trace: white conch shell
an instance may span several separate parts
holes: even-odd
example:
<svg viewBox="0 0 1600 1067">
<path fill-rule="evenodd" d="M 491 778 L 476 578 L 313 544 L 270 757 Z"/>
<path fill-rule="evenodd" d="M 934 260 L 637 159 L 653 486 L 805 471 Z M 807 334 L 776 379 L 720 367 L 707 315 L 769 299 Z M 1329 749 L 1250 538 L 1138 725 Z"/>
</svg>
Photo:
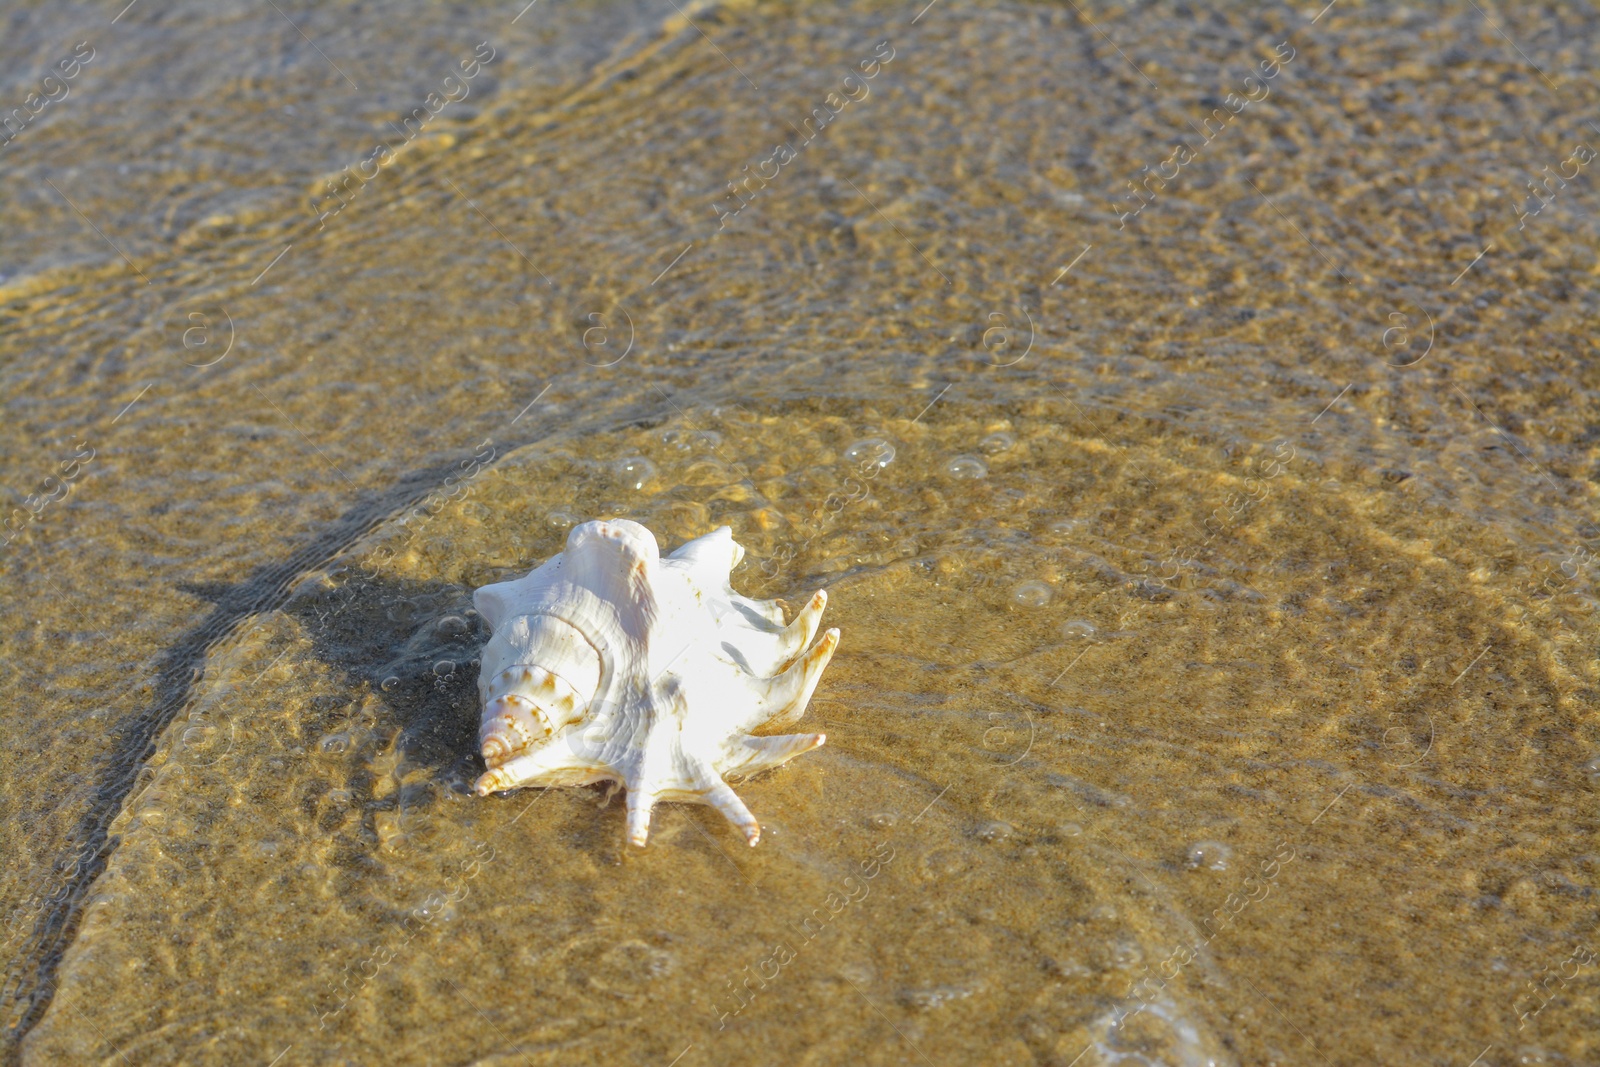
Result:
<svg viewBox="0 0 1600 1067">
<path fill-rule="evenodd" d="M 646 844 L 653 805 L 661 800 L 710 803 L 757 844 L 760 825 L 722 776 L 755 774 L 825 743 L 824 733 L 755 737 L 747 731 L 764 724 L 791 725 L 800 718 L 839 641 L 836 628 L 811 644 L 827 599 L 820 590 L 786 627 L 776 603 L 745 598 L 732 591 L 728 574 L 744 555 L 727 526 L 687 543 L 663 559 L 651 531 L 631 520 L 587 521 L 571 529 L 565 550 L 522 578 L 477 589 L 473 601 L 494 632 L 482 655 L 479 685 L 483 708 L 479 741 L 488 771 L 476 782 L 477 795 L 527 786 L 547 787 L 617 781 L 627 789 L 627 834 L 633 844 Z"/>
</svg>

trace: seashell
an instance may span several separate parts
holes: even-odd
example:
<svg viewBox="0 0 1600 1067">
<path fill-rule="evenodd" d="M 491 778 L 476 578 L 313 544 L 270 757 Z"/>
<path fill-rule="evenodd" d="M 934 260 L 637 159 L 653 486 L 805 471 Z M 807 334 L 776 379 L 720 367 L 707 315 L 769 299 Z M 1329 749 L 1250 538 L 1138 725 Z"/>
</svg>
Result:
<svg viewBox="0 0 1600 1067">
<path fill-rule="evenodd" d="M 619 519 L 578 524 L 569 533 L 566 549 L 522 578 L 477 589 L 473 602 L 493 631 L 482 654 L 480 747 L 488 771 L 476 781 L 477 795 L 520 788 L 618 782 L 627 789 L 627 836 L 637 846 L 647 842 L 652 809 L 658 801 L 705 803 L 717 808 L 756 845 L 760 824 L 723 778 L 772 768 L 825 743 L 824 733 L 752 737 L 754 727 L 791 725 L 800 718 L 838 643 L 839 630 L 831 628 L 812 644 L 827 598 L 820 590 L 786 627 L 778 604 L 746 598 L 732 591 L 729 575 L 744 553 L 726 526 L 690 542 L 663 558 L 652 533 L 637 522 Z"/>
</svg>

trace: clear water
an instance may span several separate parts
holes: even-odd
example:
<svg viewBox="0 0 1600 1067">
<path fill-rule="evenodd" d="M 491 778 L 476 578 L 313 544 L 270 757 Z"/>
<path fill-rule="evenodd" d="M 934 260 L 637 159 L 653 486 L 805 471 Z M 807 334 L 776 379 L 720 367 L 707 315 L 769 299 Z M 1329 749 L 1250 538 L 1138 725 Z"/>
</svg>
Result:
<svg viewBox="0 0 1600 1067">
<path fill-rule="evenodd" d="M 155 5 L 13 5 L 0 16 L 0 106 L 28 108 L 0 154 L 0 484 L 9 517 L 0 558 L 0 795 L 7 1057 L 14 1063 L 390 1063 L 1581 1064 L 1600 1060 L 1597 908 L 1596 413 L 1595 14 L 1575 7 L 936 4 Z M 585 788 L 476 799 L 473 588 L 548 558 L 575 521 L 625 514 L 672 545 L 726 523 L 749 551 L 736 588 L 793 603 L 824 585 L 844 641 L 805 720 L 829 745 L 740 788 L 766 829 L 753 851 L 709 808 L 664 806 L 647 850 L 623 847 L 621 800 Z"/>
</svg>

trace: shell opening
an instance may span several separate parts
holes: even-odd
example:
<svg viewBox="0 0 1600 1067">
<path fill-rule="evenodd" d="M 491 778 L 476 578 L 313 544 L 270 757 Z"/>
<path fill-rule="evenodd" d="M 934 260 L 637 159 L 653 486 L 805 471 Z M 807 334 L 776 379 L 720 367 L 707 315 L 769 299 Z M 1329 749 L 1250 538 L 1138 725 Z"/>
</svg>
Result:
<svg viewBox="0 0 1600 1067">
<path fill-rule="evenodd" d="M 479 744 L 486 765 L 491 769 L 546 742 L 561 728 L 580 719 L 587 705 L 572 686 L 559 676 L 540 667 L 518 665 L 499 674 L 500 694 L 486 701 L 481 722 Z"/>
</svg>

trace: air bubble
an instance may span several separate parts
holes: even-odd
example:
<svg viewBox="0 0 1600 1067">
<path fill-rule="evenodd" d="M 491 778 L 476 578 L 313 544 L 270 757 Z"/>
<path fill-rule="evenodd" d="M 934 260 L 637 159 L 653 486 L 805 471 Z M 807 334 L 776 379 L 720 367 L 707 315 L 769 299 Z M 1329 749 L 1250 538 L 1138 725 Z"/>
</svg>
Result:
<svg viewBox="0 0 1600 1067">
<path fill-rule="evenodd" d="M 386 616 L 389 621 L 407 624 L 414 622 L 418 614 L 417 606 L 409 599 L 401 598 L 386 604 Z"/>
<path fill-rule="evenodd" d="M 962 454 L 954 457 L 945 463 L 945 472 L 951 477 L 964 480 L 985 478 L 989 470 L 987 462 L 981 457 L 968 454 Z"/>
<path fill-rule="evenodd" d="M 636 939 L 622 941 L 607 948 L 586 968 L 586 976 L 590 985 L 605 992 L 627 997 L 635 997 L 646 993 L 653 984 L 665 978 L 678 969 L 678 959 L 671 953 Z"/>
<path fill-rule="evenodd" d="M 636 456 L 617 461 L 616 469 L 623 484 L 626 488 L 634 490 L 643 490 L 648 483 L 654 479 L 656 468 L 653 462 L 644 457 Z"/>
<path fill-rule="evenodd" d="M 1081 639 L 1094 640 L 1098 633 L 1097 628 L 1093 623 L 1082 619 L 1073 619 L 1064 623 L 1061 628 L 1062 635 L 1069 639 Z"/>
<path fill-rule="evenodd" d="M 1592 788 L 1600 789 L 1600 755 L 1596 755 L 1582 765 L 1582 770 Z"/>
<path fill-rule="evenodd" d="M 1223 843 L 1214 841 L 1202 841 L 1191 844 L 1185 853 L 1185 864 L 1191 869 L 1226 870 L 1231 856 L 1231 848 Z"/>
<path fill-rule="evenodd" d="M 867 438 L 853 444 L 844 451 L 844 460 L 859 467 L 865 466 L 883 468 L 888 466 L 896 457 L 896 450 L 890 442 L 881 438 Z"/>
<path fill-rule="evenodd" d="M 922 876 L 928 880 L 957 875 L 968 869 L 969 864 L 965 856 L 958 850 L 951 848 L 935 848 L 927 853 L 921 858 L 920 865 Z"/>
<path fill-rule="evenodd" d="M 901 991 L 898 998 L 902 1004 L 923 1011 L 931 1011 L 940 1007 L 949 1002 L 966 998 L 971 995 L 971 991 L 959 986 L 944 985 L 925 989 L 907 990 Z"/>
<path fill-rule="evenodd" d="M 978 444 L 979 451 L 989 455 L 994 455 L 1008 450 L 1015 446 L 1016 440 L 1013 434 L 1006 432 L 996 432 L 984 437 Z"/>
<path fill-rule="evenodd" d="M 459 639 L 466 636 L 470 630 L 470 625 L 464 617 L 457 615 L 446 615 L 435 624 L 434 633 L 436 638 L 447 641 Z"/>
<path fill-rule="evenodd" d="M 1052 587 L 1046 582 L 1039 580 L 1029 580 L 1019 584 L 1012 590 L 1012 602 L 1019 607 L 1033 608 L 1042 607 L 1049 603 L 1053 593 Z"/>
</svg>

